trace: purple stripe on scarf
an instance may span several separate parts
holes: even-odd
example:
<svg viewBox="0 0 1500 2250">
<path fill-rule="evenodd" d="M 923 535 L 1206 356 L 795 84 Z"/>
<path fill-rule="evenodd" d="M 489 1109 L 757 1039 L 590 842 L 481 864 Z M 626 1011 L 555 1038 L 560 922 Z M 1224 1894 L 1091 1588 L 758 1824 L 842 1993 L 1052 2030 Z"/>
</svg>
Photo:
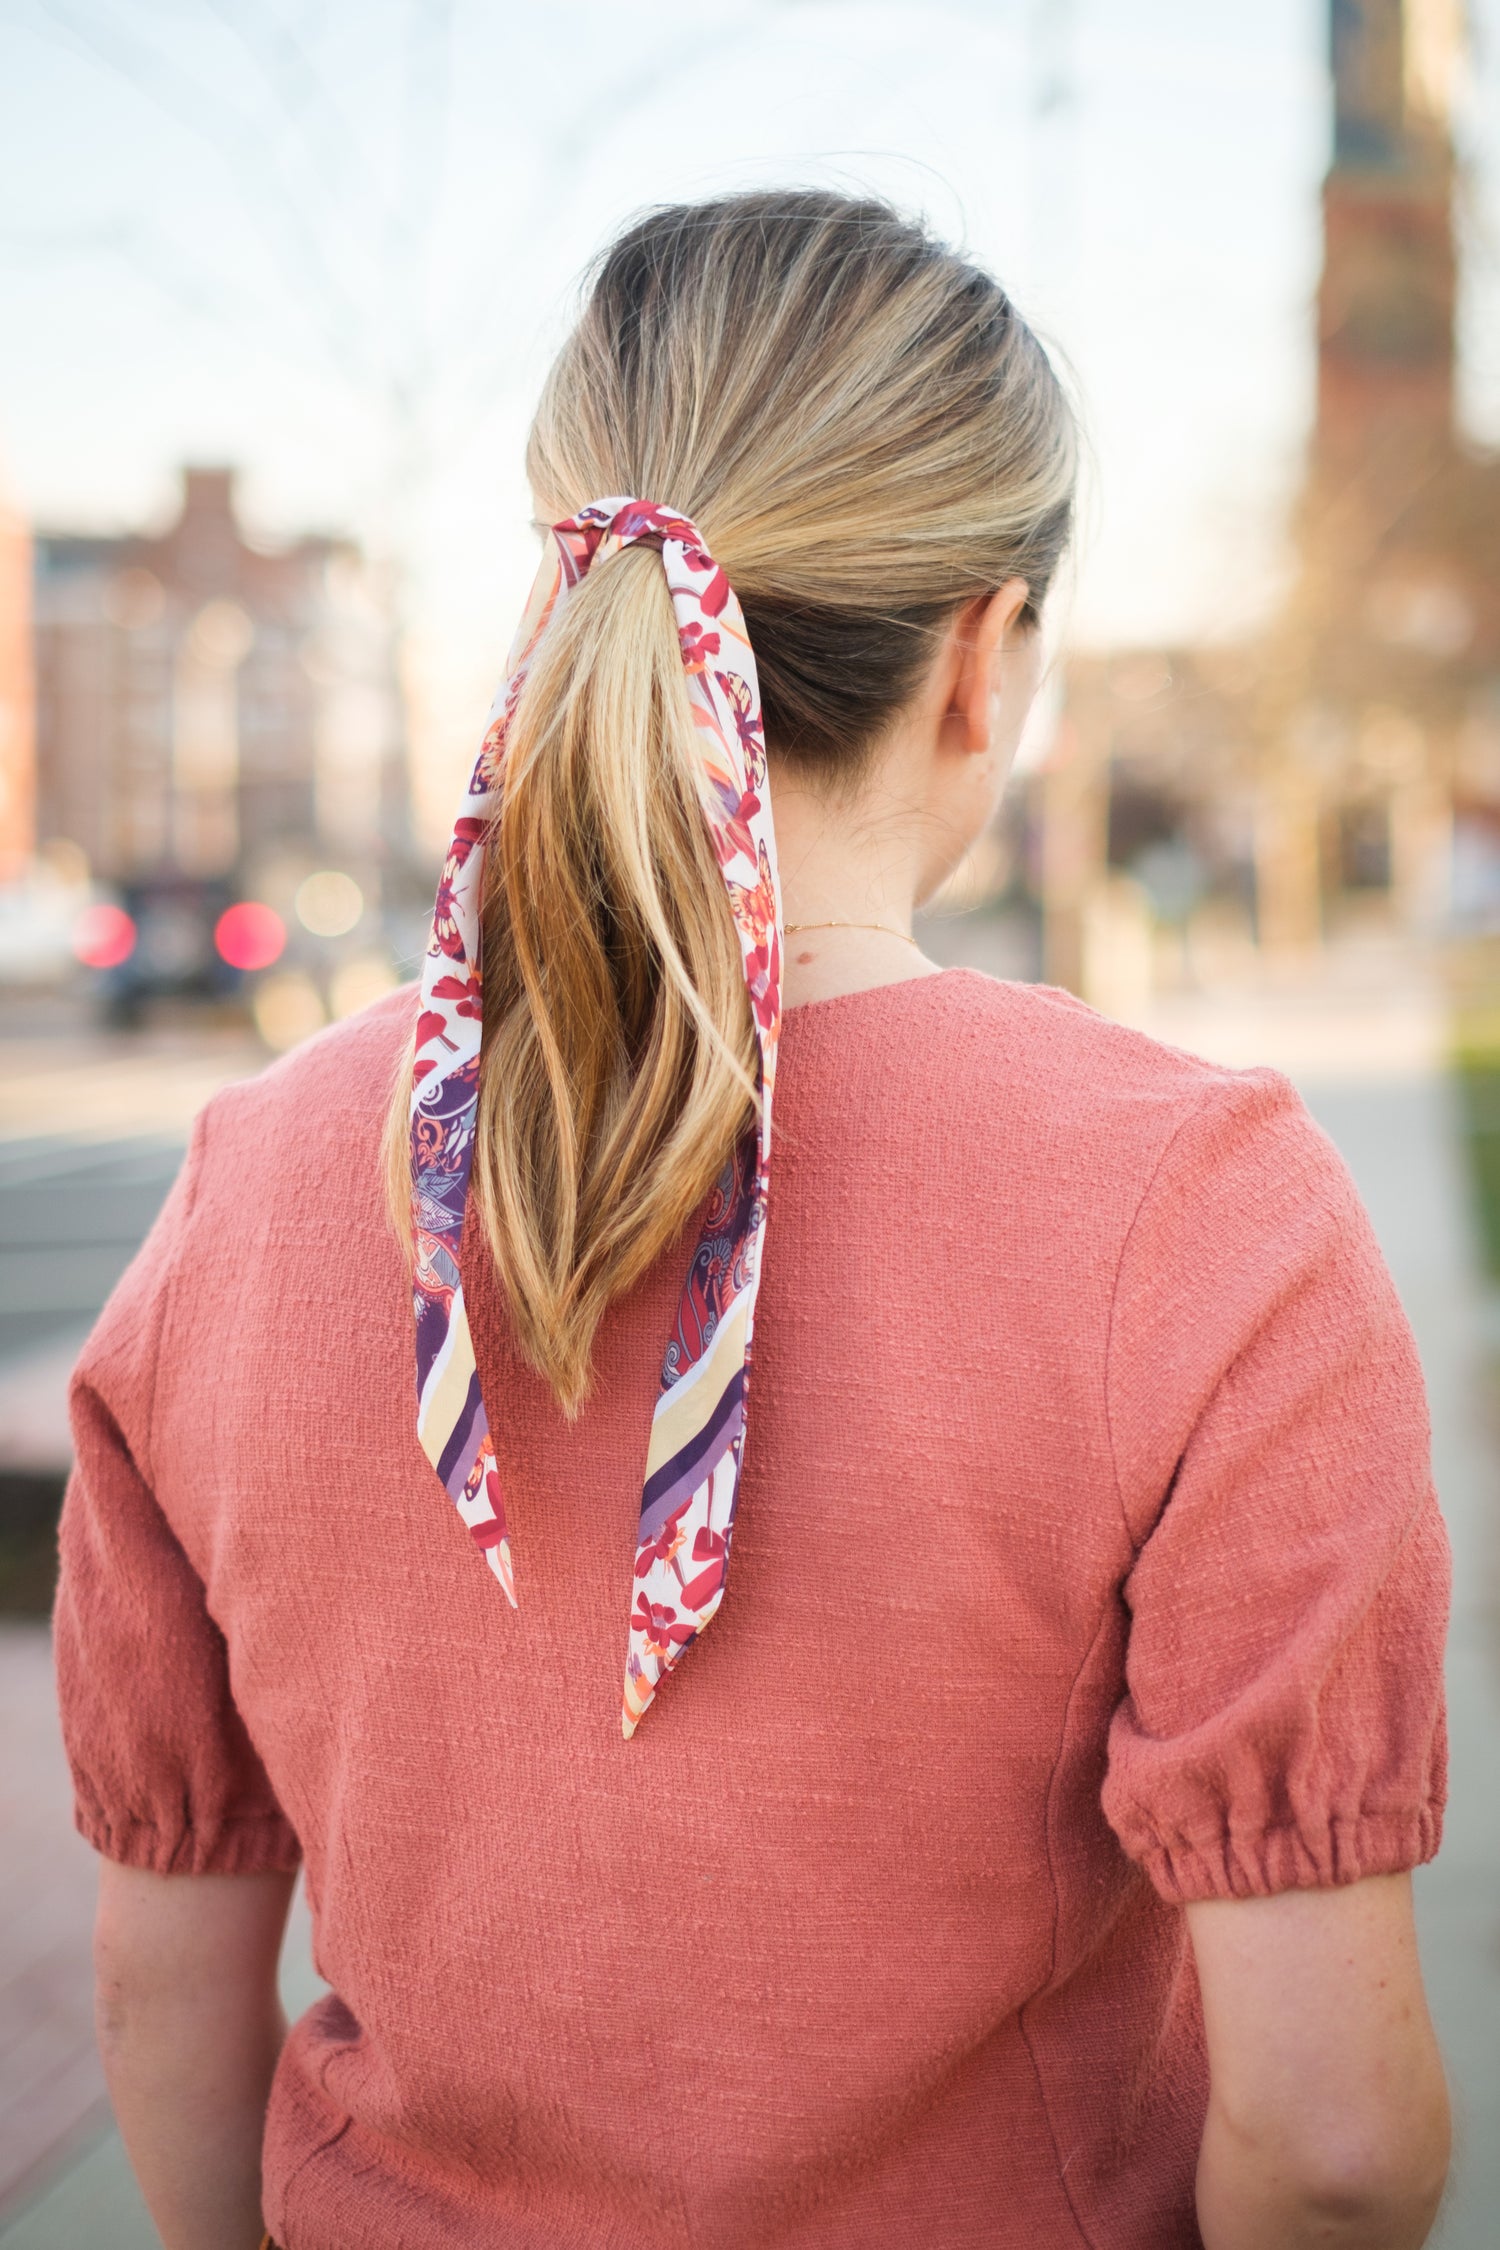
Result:
<svg viewBox="0 0 1500 2250">
<path fill-rule="evenodd" d="M 420 1398 L 431 1370 L 447 1339 L 448 1321 L 446 1309 L 440 1301 L 428 1300 L 417 1294 L 415 1303 L 417 1393 Z"/>
<path fill-rule="evenodd" d="M 457 1422 L 437 1464 L 437 1474 L 454 1499 L 461 1493 L 480 1441 L 486 1432 L 487 1425 L 477 1370 L 471 1375 L 464 1403 Z"/>
<path fill-rule="evenodd" d="M 638 1531 L 638 1544 L 653 1536 L 679 1501 L 696 1489 L 726 1450 L 732 1445 L 742 1429 L 745 1370 L 741 1365 L 722 1396 L 708 1425 L 649 1479 L 645 1487 Z"/>
</svg>

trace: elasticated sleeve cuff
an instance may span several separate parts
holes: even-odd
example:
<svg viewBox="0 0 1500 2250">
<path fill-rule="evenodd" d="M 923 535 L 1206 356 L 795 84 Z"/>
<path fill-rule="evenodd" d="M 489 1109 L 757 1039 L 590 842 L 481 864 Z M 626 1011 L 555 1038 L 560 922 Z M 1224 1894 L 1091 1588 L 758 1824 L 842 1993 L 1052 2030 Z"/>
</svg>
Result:
<svg viewBox="0 0 1500 2250">
<path fill-rule="evenodd" d="M 75 1826 L 97 1853 L 119 1864 L 159 1874 L 248 1874 L 297 1871 L 301 1863 L 301 1847 L 289 1823 L 280 1815 L 232 1817 L 202 1828 L 166 1828 L 126 1815 L 110 1816 L 80 1790 L 75 1797 Z"/>
<path fill-rule="evenodd" d="M 1171 1904 L 1187 1904 L 1211 1899 L 1265 1896 L 1293 1889 L 1337 1887 L 1380 1875 L 1405 1872 L 1435 1857 L 1442 1834 L 1442 1806 L 1436 1802 L 1402 1812 L 1369 1812 L 1314 1828 L 1290 1825 L 1258 1831 L 1165 1841 L 1143 1851 L 1138 1860 L 1160 1896 Z"/>
</svg>

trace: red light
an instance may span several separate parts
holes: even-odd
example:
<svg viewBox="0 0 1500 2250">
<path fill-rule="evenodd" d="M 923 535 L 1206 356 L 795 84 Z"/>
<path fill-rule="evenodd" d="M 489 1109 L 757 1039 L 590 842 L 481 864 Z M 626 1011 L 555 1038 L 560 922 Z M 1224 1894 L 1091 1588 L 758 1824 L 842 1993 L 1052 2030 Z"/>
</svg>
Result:
<svg viewBox="0 0 1500 2250">
<path fill-rule="evenodd" d="M 215 929 L 215 944 L 223 960 L 232 968 L 252 972 L 266 968 L 278 959 L 285 947 L 286 931 L 282 918 L 270 907 L 260 902 L 248 901 L 233 905 L 220 916 Z"/>
<path fill-rule="evenodd" d="M 118 905 L 108 902 L 97 902 L 83 909 L 73 927 L 71 942 L 75 957 L 86 966 L 97 969 L 109 969 L 119 966 L 129 958 L 136 945 L 137 931 L 132 917 Z"/>
</svg>

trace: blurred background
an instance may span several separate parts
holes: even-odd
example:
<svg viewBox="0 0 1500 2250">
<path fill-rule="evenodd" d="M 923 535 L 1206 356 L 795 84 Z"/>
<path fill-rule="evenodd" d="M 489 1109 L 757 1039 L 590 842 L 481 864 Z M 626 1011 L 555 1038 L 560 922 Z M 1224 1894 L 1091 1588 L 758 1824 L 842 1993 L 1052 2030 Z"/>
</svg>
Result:
<svg viewBox="0 0 1500 2250">
<path fill-rule="evenodd" d="M 6 0 L 0 30 L 0 2235 L 4 2250 L 130 2250 L 154 2240 L 112 2136 L 89 2024 L 90 1855 L 71 1833 L 45 1625 L 67 1444 L 64 1385 L 83 1333 L 153 1217 L 202 1101 L 414 973 L 442 842 L 536 558 L 521 458 L 529 407 L 590 255 L 641 204 L 774 181 L 883 191 L 993 266 L 1066 365 L 1091 436 L 1080 553 L 1049 619 L 1054 659 L 1004 814 L 924 923 L 939 957 L 1067 986 L 1106 1012 L 1226 1062 L 1288 1069 L 1356 1172 L 1419 1337 L 1457 1569 L 1451 1672 L 1454 1801 L 1444 1853 L 1418 1880 L 1424 1953 L 1460 2112 L 1459 2163 L 1437 2241 L 1464 2250 L 1500 2242 L 1500 1845 L 1496 1389 L 1500 1296 L 1500 0 L 932 0 L 749 0 L 698 15 L 642 0 Z M 315 1984 L 300 1920 L 286 1966 L 297 2005 Z"/>
</svg>

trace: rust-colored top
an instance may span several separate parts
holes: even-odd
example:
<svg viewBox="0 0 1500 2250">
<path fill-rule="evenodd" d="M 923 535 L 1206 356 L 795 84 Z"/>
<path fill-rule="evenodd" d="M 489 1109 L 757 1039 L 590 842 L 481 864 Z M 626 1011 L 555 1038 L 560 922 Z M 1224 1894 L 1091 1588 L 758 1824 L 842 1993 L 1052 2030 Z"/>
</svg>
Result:
<svg viewBox="0 0 1500 2250">
<path fill-rule="evenodd" d="M 413 1001 L 400 994 L 209 1106 L 177 1190 L 83 1356 L 56 1636 L 81 1827 L 102 1852 L 165 1871 L 306 1866 L 328 1998 L 293 2029 L 267 2126 L 266 2221 L 285 2250 L 897 2250 L 1187 2250 L 1206 2072 L 1179 1900 L 1353 1880 L 1429 1857 L 1440 1831 L 1446 1546 L 1430 1488 L 1423 1393 L 1410 1337 L 1345 1170 L 1281 1078 L 1216 1069 L 1105 1022 L 1064 996 L 955 972 L 800 1008 L 788 1017 L 742 1504 L 725 1607 L 629 1743 L 618 1731 L 620 1634 L 660 1351 L 681 1277 L 670 1256 L 605 1322 L 593 1403 L 569 1426 L 514 1349 L 503 1302 L 471 1233 L 465 1271 L 508 1501 L 521 1609 L 511 1614 L 413 1435 L 410 1302 L 383 1212 L 377 1137 Z"/>
</svg>

